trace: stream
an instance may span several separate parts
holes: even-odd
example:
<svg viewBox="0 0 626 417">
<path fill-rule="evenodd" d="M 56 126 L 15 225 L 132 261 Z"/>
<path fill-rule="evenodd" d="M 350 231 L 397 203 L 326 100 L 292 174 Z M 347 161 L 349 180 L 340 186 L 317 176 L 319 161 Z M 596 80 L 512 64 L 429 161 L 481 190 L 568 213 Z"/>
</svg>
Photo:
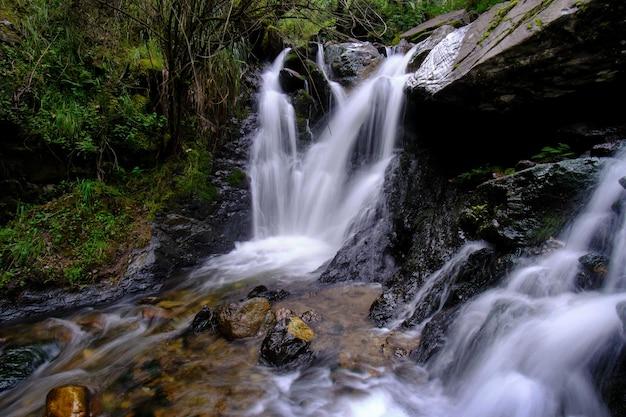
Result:
<svg viewBox="0 0 626 417">
<path fill-rule="evenodd" d="M 323 286 L 317 280 L 325 265 L 349 238 L 368 221 L 380 196 L 386 170 L 396 151 L 396 136 L 404 102 L 404 88 L 409 78 L 406 69 L 416 48 L 406 53 L 393 53 L 362 83 L 347 93 L 333 83 L 334 111 L 311 145 L 302 146 L 297 137 L 294 111 L 287 95 L 281 91 L 279 77 L 288 49 L 263 73 L 259 96 L 259 128 L 251 150 L 248 174 L 252 188 L 253 240 L 239 243 L 231 253 L 207 259 L 202 265 L 177 277 L 176 285 L 155 297 L 133 297 L 108 307 L 84 309 L 69 315 L 0 329 L 0 339 L 11 345 L 39 344 L 48 349 L 50 359 L 16 387 L 0 393 L 0 414 L 5 417 L 42 416 L 46 393 L 53 387 L 69 383 L 86 385 L 97 393 L 103 416 L 152 416 L 401 417 L 609 417 L 598 390 L 600 364 L 615 358 L 624 342 L 623 314 L 626 308 L 626 216 L 621 208 L 625 192 L 618 180 L 626 175 L 626 155 L 609 161 L 599 178 L 594 192 L 559 238 L 560 245 L 547 253 L 523 260 L 501 283 L 462 306 L 448 334 L 444 348 L 425 364 L 418 365 L 406 355 L 419 345 L 421 329 L 442 307 L 438 304 L 419 326 L 407 330 L 400 323 L 426 300 L 425 296 L 474 252 L 486 247 L 485 242 L 469 242 L 439 270 L 433 273 L 389 328 L 375 328 L 367 317 L 371 303 L 382 293 L 381 285 L 349 283 Z M 312 348 L 317 354 L 310 366 L 283 374 L 258 364 L 259 337 L 230 342 L 214 334 L 187 335 L 186 330 L 200 308 L 243 298 L 258 284 L 291 292 L 273 308 L 287 307 L 300 314 L 313 309 L 319 316 Z M 605 281 L 598 290 L 577 291 L 578 258 L 600 247 L 613 253 Z M 438 302 L 443 303 L 446 285 Z M 323 52 L 317 63 L 323 67 Z"/>
</svg>

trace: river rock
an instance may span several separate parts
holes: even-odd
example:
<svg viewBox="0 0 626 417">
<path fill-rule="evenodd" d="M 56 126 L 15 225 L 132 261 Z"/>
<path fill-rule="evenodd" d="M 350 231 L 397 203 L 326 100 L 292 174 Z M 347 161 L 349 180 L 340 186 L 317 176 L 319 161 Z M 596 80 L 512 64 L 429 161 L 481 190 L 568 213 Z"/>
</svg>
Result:
<svg viewBox="0 0 626 417">
<path fill-rule="evenodd" d="M 301 314 L 301 319 L 308 324 L 316 323 L 321 322 L 322 318 L 322 317 L 317 311 L 313 310 L 308 310 Z"/>
<path fill-rule="evenodd" d="M 313 330 L 301 319 L 295 315 L 281 320 L 267 333 L 262 343 L 260 354 L 260 362 L 265 365 L 286 370 L 289 370 L 309 363 L 313 357 L 313 352 L 310 345 L 315 336 Z"/>
<path fill-rule="evenodd" d="M 268 299 L 272 303 L 282 300 L 289 296 L 289 292 L 283 289 L 277 290 L 271 290 L 267 288 L 267 287 L 263 285 L 259 285 L 252 290 L 248 293 L 247 298 L 249 299 L 257 297 L 262 297 Z"/>
<path fill-rule="evenodd" d="M 537 163 L 529 160 L 519 160 L 515 166 L 515 170 L 518 171 L 522 171 L 526 169 L 532 168 L 537 165 Z"/>
<path fill-rule="evenodd" d="M 377 48 L 368 42 L 351 42 L 349 43 L 341 43 L 328 45 L 325 50 L 326 60 L 329 64 L 333 74 L 339 82 L 347 86 L 352 86 L 366 75 L 373 70 L 375 66 L 381 62 L 382 57 Z"/>
<path fill-rule="evenodd" d="M 239 303 L 233 303 L 225 305 L 219 308 L 217 312 L 217 327 L 221 335 L 230 340 L 256 336 L 261 331 L 272 324 L 275 319 L 274 314 L 271 310 L 270 302 L 265 298 L 259 297 L 255 297 Z"/>
<path fill-rule="evenodd" d="M 307 81 L 305 77 L 296 71 L 289 68 L 283 68 L 280 73 L 279 78 L 281 86 L 284 92 L 288 93 L 292 93 L 300 89 L 306 89 Z"/>
<path fill-rule="evenodd" d="M 579 258 L 578 260 L 582 268 L 576 279 L 576 283 L 579 288 L 584 290 L 597 289 L 603 285 L 604 279 L 608 273 L 608 269 L 609 261 L 607 257 L 596 253 L 589 253 Z"/>
<path fill-rule="evenodd" d="M 418 363 L 425 363 L 437 353 L 445 344 L 447 331 L 458 315 L 458 307 L 452 309 L 444 310 L 434 315 L 432 319 L 425 325 L 422 331 L 420 343 L 417 348 L 410 352 L 410 358 Z"/>
<path fill-rule="evenodd" d="M 89 391 L 85 386 L 73 385 L 64 386 L 53 388 L 47 395 L 45 413 L 44 417 L 91 417 L 91 396 Z"/>
<path fill-rule="evenodd" d="M 601 157 L 611 157 L 615 155 L 622 147 L 623 143 L 621 142 L 616 141 L 612 142 L 607 142 L 598 144 L 593 146 L 590 151 L 590 156 Z"/>
<path fill-rule="evenodd" d="M 35 370 L 46 362 L 55 358 L 59 353 L 59 347 L 52 342 L 47 344 L 32 345 L 9 347 L 3 348 L 0 354 L 0 392 L 13 388 L 17 384 L 31 375 Z"/>
<path fill-rule="evenodd" d="M 623 346 L 623 342 L 620 340 L 614 344 L 621 347 L 618 351 L 608 357 L 607 368 L 603 374 L 605 377 L 601 386 L 601 390 L 602 396 L 610 411 L 612 416 L 619 417 L 626 415 L 626 350 Z M 620 302 L 616 307 L 616 312 L 622 323 L 623 331 L 626 331 L 626 302 Z"/>
</svg>

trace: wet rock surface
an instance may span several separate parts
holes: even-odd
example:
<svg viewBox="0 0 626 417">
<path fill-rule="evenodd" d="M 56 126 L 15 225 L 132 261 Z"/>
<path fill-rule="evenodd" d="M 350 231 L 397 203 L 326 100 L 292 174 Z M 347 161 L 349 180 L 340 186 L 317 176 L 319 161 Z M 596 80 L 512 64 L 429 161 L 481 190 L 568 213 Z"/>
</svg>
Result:
<svg viewBox="0 0 626 417">
<path fill-rule="evenodd" d="M 207 306 L 203 306 L 200 312 L 195 315 L 189 328 L 187 333 L 193 333 L 195 334 L 203 332 L 214 332 L 217 330 L 218 322 L 218 316 L 214 310 Z"/>
<path fill-rule="evenodd" d="M 410 358 L 418 363 L 425 363 L 437 353 L 445 344 L 447 331 L 456 318 L 460 308 L 455 308 L 442 311 L 436 314 L 424 327 L 421 334 L 421 338 L 419 346 L 410 353 Z"/>
<path fill-rule="evenodd" d="M 259 285 L 251 290 L 246 297 L 249 299 L 257 297 L 262 297 L 267 299 L 271 303 L 277 302 L 282 300 L 289 296 L 289 292 L 283 289 L 277 290 L 271 290 L 267 288 L 267 287 L 263 285 Z"/>
<path fill-rule="evenodd" d="M 463 213 L 463 226 L 470 236 L 486 240 L 500 246 L 509 247 L 528 247 L 536 245 L 557 234 L 580 205 L 588 190 L 594 183 L 595 175 L 603 165 L 602 160 L 595 158 L 580 158 L 549 164 L 540 164 L 520 172 L 481 184 L 477 189 L 476 197 Z"/>
<path fill-rule="evenodd" d="M 577 276 L 576 283 L 577 287 L 582 290 L 595 290 L 601 288 L 604 283 L 604 279 L 608 273 L 609 260 L 606 256 L 596 253 L 589 253 L 579 258 L 578 261 L 582 269 Z"/>
<path fill-rule="evenodd" d="M 455 27 L 448 25 L 444 25 L 434 30 L 430 36 L 417 44 L 417 48 L 414 56 L 411 60 L 408 66 L 408 70 L 413 72 L 417 71 L 428 55 L 433 49 L 451 33 L 455 31 Z"/>
<path fill-rule="evenodd" d="M 465 10 L 458 10 L 443 14 L 427 21 L 401 34 L 400 38 L 414 41 L 423 39 L 424 37 L 435 33 L 439 29 L 444 26 L 455 27 L 463 26 L 471 22 L 472 16 Z"/>
<path fill-rule="evenodd" d="M 315 336 L 314 332 L 311 329 L 303 320 L 296 316 L 281 319 L 267 334 L 262 343 L 260 353 L 260 362 L 265 365 L 287 370 L 293 369 L 308 364 L 313 358 L 313 352 L 311 349 L 311 342 Z"/>
<path fill-rule="evenodd" d="M 346 43 L 332 44 L 328 45 L 325 51 L 326 55 L 326 61 L 330 65 L 334 78 L 343 85 L 349 86 L 353 85 L 369 73 L 375 69 L 376 65 L 380 63 L 383 58 L 375 46 L 368 42 L 354 42 Z"/>
<path fill-rule="evenodd" d="M 623 81 L 623 69 L 626 58 L 622 52 L 626 21 L 626 6 L 607 0 L 557 0 L 548 2 L 540 0 L 507 1 L 494 7 L 471 24 L 460 48 L 451 72 L 435 95 L 435 100 L 450 101 L 462 101 L 464 106 L 475 106 L 484 109 L 501 111 L 533 102 L 565 96 L 577 91 Z"/>
<path fill-rule="evenodd" d="M 53 343 L 46 344 L 19 346 L 13 346 L 5 347 L 0 350 L 0 392 L 7 390 L 12 388 L 31 375 L 35 370 L 46 362 L 54 359 L 59 353 L 59 347 Z"/>
</svg>

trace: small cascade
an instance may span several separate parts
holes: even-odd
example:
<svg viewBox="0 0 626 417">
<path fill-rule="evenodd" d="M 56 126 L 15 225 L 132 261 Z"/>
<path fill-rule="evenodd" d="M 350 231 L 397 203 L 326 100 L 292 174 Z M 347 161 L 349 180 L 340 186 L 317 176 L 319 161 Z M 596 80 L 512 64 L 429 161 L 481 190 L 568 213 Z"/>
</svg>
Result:
<svg viewBox="0 0 626 417">
<path fill-rule="evenodd" d="M 416 294 L 411 302 L 404 306 L 397 318 L 389 327 L 393 329 L 397 328 L 414 314 L 418 307 L 424 307 L 428 308 L 421 325 L 443 308 L 443 304 L 447 301 L 451 286 L 455 284 L 454 280 L 461 270 L 466 264 L 470 256 L 478 251 L 489 247 L 485 242 L 470 242 L 466 244 L 450 259 L 438 270 L 428 276 L 425 281 Z"/>
<path fill-rule="evenodd" d="M 616 351 L 624 344 L 623 323 L 618 311 L 626 300 L 626 293 L 619 291 L 623 264 L 617 265 L 617 272 L 613 270 L 615 258 L 601 292 L 581 291 L 576 287 L 576 278 L 581 269 L 578 260 L 582 255 L 596 251 L 607 252 L 623 249 L 623 221 L 619 229 L 611 226 L 626 193 L 618 182 L 626 173 L 626 157 L 609 164 L 602 174 L 602 179 L 586 207 L 563 236 L 565 246 L 512 273 L 503 287 L 488 291 L 461 310 L 445 349 L 430 365 L 433 374 L 446 383 L 457 404 L 454 416 L 475 417 L 520 416 L 537 417 L 567 415 L 603 417 L 609 415 L 595 389 L 595 382 L 591 375 L 594 363 Z"/>
<path fill-rule="evenodd" d="M 337 82 L 332 80 L 330 76 L 331 68 L 325 63 L 325 56 L 323 44 L 320 41 L 316 54 L 316 64 L 317 64 L 329 85 L 330 89 L 331 89 L 332 97 L 337 106 L 342 106 L 346 99 L 346 94 L 342 86 Z"/>
</svg>

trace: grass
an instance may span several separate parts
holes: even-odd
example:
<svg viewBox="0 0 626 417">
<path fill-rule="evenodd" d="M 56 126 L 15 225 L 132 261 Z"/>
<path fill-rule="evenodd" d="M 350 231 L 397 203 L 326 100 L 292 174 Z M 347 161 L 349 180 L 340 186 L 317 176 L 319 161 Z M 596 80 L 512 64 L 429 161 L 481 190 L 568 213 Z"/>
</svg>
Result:
<svg viewBox="0 0 626 417">
<path fill-rule="evenodd" d="M 65 194 L 45 204 L 29 206 L 21 205 L 13 221 L 0 228 L 0 295 L 15 293 L 27 288 L 66 287 L 75 288 L 104 279 L 119 278 L 124 274 L 131 251 L 149 244 L 151 236 L 151 222 L 159 212 L 183 199 L 197 199 L 207 205 L 217 197 L 217 189 L 210 183 L 211 155 L 207 152 L 191 148 L 185 157 L 171 161 L 157 168 L 148 170 L 134 169 L 128 172 L 119 172 L 114 185 L 91 179 L 81 179 L 64 185 L 67 190 Z M 241 174 L 234 172 L 234 179 L 239 180 Z"/>
</svg>

